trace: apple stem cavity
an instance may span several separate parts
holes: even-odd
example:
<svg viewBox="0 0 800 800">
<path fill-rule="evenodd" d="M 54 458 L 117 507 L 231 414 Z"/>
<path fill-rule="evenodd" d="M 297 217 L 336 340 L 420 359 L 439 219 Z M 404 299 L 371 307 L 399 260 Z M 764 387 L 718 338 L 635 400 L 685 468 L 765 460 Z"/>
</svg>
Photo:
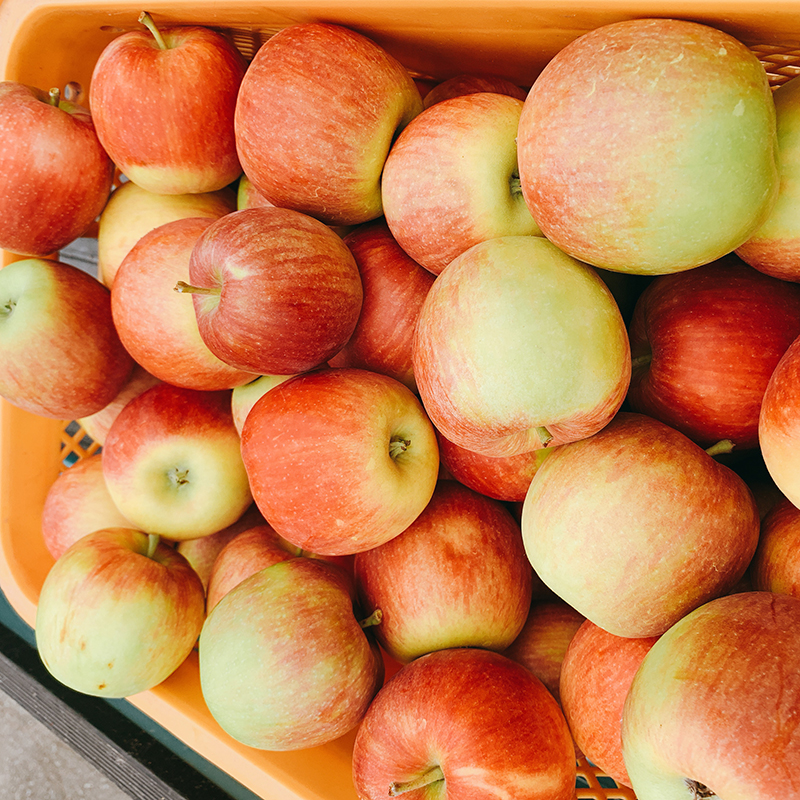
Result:
<svg viewBox="0 0 800 800">
<path fill-rule="evenodd" d="M 205 295 L 220 295 L 221 291 L 220 287 L 199 287 L 191 285 L 183 281 L 179 281 L 174 288 L 174 291 L 181 293 L 185 293 Z"/>
<path fill-rule="evenodd" d="M 425 787 L 437 782 L 444 780 L 444 775 L 440 765 L 436 765 L 424 773 L 416 778 L 407 781 L 399 782 L 393 782 L 389 788 L 388 796 L 398 796 L 406 792 Z"/>
<path fill-rule="evenodd" d="M 411 440 L 400 436 L 393 436 L 390 441 L 389 446 L 389 455 L 394 461 L 411 446 Z"/>
<path fill-rule="evenodd" d="M 378 608 L 373 611 L 369 616 L 359 622 L 359 624 L 362 629 L 374 626 L 380 624 L 382 620 L 382 611 Z"/>
<path fill-rule="evenodd" d="M 652 353 L 648 351 L 648 353 L 638 356 L 632 359 L 631 365 L 633 370 L 648 366 L 652 360 Z"/>
<path fill-rule="evenodd" d="M 153 559 L 157 549 L 160 542 L 160 535 L 158 534 L 149 533 L 148 536 L 147 550 L 145 556 L 150 559 Z"/>
<path fill-rule="evenodd" d="M 713 457 L 720 454 L 724 454 L 732 452 L 734 448 L 734 443 L 728 439 L 724 439 L 707 448 L 706 451 L 709 455 Z"/>
<path fill-rule="evenodd" d="M 61 95 L 60 89 L 58 87 L 54 87 L 49 90 L 48 97 L 48 104 L 54 107 L 58 108 L 60 103 Z"/>
<path fill-rule="evenodd" d="M 690 792 L 691 800 L 709 800 L 712 798 L 718 798 L 717 794 L 703 784 L 691 779 L 687 779 L 686 782 Z"/>
<path fill-rule="evenodd" d="M 148 12 L 142 11 L 138 19 L 138 22 L 144 25 L 152 34 L 160 50 L 164 50 L 169 49 L 163 37 Z"/>
<path fill-rule="evenodd" d="M 543 447 L 547 447 L 550 443 L 554 437 L 550 433 L 545 426 L 538 426 L 535 430 L 540 441 Z"/>
</svg>

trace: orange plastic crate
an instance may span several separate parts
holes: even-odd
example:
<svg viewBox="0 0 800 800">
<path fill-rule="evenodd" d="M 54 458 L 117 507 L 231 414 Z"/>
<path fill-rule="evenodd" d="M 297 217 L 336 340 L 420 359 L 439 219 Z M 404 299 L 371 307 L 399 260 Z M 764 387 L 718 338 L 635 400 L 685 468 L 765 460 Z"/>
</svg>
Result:
<svg viewBox="0 0 800 800">
<path fill-rule="evenodd" d="M 200 24 L 228 32 L 247 58 L 273 33 L 295 22 L 323 21 L 346 25 L 370 37 L 393 53 L 419 78 L 437 81 L 464 72 L 490 72 L 528 86 L 550 58 L 575 37 L 606 23 L 645 16 L 678 17 L 713 25 L 740 39 L 759 56 L 774 88 L 800 73 L 800 0 L 773 0 L 768 5 L 755 0 L 693 0 L 689 2 L 584 0 L 580 3 L 537 0 L 279 0 L 268 5 L 247 0 L 150 2 L 140 7 L 121 0 L 0 0 L 0 69 L 4 80 L 16 80 L 46 89 L 71 83 L 86 92 L 97 56 L 114 37 L 137 26 L 138 13 L 146 8 L 159 24 Z M 32 627 L 40 588 L 53 561 L 42 541 L 40 519 L 46 493 L 60 471 L 98 448 L 75 423 L 39 418 L 0 400 L 0 587 L 19 616 Z M 201 696 L 196 652 L 170 678 L 157 688 L 129 698 L 130 702 L 194 750 L 261 797 L 271 800 L 355 800 L 349 764 L 354 732 L 328 745 L 298 752 L 272 753 L 243 746 L 227 735 L 210 716 Z M 579 760 L 576 800 L 636 800 L 631 789 L 613 788 L 613 782 L 584 759 Z M 3 266 L 16 258 L 0 251 Z"/>
</svg>

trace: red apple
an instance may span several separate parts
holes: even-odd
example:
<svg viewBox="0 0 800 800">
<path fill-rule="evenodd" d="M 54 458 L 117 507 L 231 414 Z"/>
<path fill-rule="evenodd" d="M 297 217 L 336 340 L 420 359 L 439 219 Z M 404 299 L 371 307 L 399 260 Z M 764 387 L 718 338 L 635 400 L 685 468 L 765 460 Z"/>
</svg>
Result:
<svg viewBox="0 0 800 800">
<path fill-rule="evenodd" d="M 658 637 L 629 638 L 614 636 L 587 619 L 577 630 L 565 651 L 561 665 L 560 684 L 561 705 L 577 746 L 590 761 L 606 773 L 619 785 L 631 786 L 622 754 L 621 725 L 624 702 L 636 672 Z"/>
<path fill-rule="evenodd" d="M 454 97 L 435 104 L 422 112 L 400 133 L 386 160 L 382 180 L 383 209 L 388 226 L 396 240 L 413 260 L 437 275 L 456 257 L 473 245 L 496 237 L 520 235 L 540 235 L 541 231 L 531 215 L 519 186 L 516 139 L 523 102 L 507 95 L 482 92 Z"/>
<path fill-rule="evenodd" d="M 106 286 L 111 287 L 120 264 L 129 251 L 144 234 L 161 225 L 179 219 L 190 217 L 204 217 L 215 219 L 236 209 L 236 196 L 229 187 L 215 192 L 165 195 L 148 191 L 129 180 L 121 184 L 111 195 L 98 220 L 97 241 L 99 278 Z"/>
<path fill-rule="evenodd" d="M 99 412 L 115 398 L 129 378 L 134 362 L 123 346 L 113 321 L 109 290 L 95 278 L 76 267 L 56 261 L 32 258 L 14 262 L 0 270 L 0 395 L 14 405 L 41 416 L 66 420 L 76 419 Z"/>
<path fill-rule="evenodd" d="M 429 653 L 403 668 L 381 688 L 367 711 L 357 733 L 353 750 L 353 778 L 358 797 L 371 800 L 409 793 L 410 797 L 441 797 L 450 800 L 470 800 L 492 796 L 515 800 L 573 800 L 575 796 L 576 768 L 574 748 L 566 722 L 554 698 L 529 670 L 500 654 L 473 648 L 457 648 Z"/>
<path fill-rule="evenodd" d="M 757 546 L 760 522 L 754 497 L 742 479 L 681 433 L 650 417 L 621 411 L 604 429 L 591 437 L 561 447 L 547 458 L 533 479 L 523 507 L 521 528 L 528 556 L 537 574 L 555 593 L 596 624 L 615 635 L 629 637 L 658 636 L 693 608 L 732 589 L 743 576 Z"/>
<path fill-rule="evenodd" d="M 754 589 L 800 597 L 800 509 L 783 496 L 770 509 L 763 518 L 758 546 L 750 567 L 749 573 Z"/>
<path fill-rule="evenodd" d="M 633 367 L 628 399 L 631 409 L 656 418 L 677 429 L 704 447 L 729 438 L 738 450 L 758 447 L 758 420 L 764 391 L 779 359 L 800 332 L 800 287 L 762 274 L 731 254 L 715 262 L 681 273 L 656 277 L 645 289 L 636 304 L 630 328 Z"/>
<path fill-rule="evenodd" d="M 214 221 L 208 218 L 192 217 L 163 224 L 143 236 L 125 257 L 116 275 L 111 292 L 111 305 L 116 328 L 125 347 L 142 367 L 161 381 L 189 389 L 213 391 L 227 389 L 252 381 L 257 375 L 230 366 L 211 352 L 201 337 L 192 304 L 173 289 L 178 281 L 188 278 L 190 257 L 194 246 L 200 236 Z"/>
<path fill-rule="evenodd" d="M 273 564 L 249 576 L 224 596 L 207 617 L 199 639 L 199 662 L 202 693 L 212 715 L 229 735 L 248 746 L 273 751 L 305 749 L 327 743 L 347 733 L 359 723 L 383 679 L 383 664 L 377 646 L 368 638 L 356 617 L 351 594 L 352 584 L 346 571 L 332 564 L 305 558 L 294 558 Z"/>
<path fill-rule="evenodd" d="M 367 613 L 379 610 L 382 617 L 374 629 L 376 638 L 390 656 L 401 663 L 406 663 L 428 652 L 454 647 L 471 646 L 500 651 L 509 646 L 522 629 L 531 601 L 531 568 L 526 557 L 518 523 L 500 502 L 481 495 L 453 481 L 440 481 L 425 509 L 403 532 L 389 541 L 355 556 L 355 576 L 361 604 Z"/>
<path fill-rule="evenodd" d="M 425 109 L 445 99 L 481 92 L 488 92 L 507 95 L 524 101 L 527 95 L 527 90 L 509 80 L 499 76 L 484 74 L 463 73 L 449 78 L 433 86 L 423 99 Z"/>
<path fill-rule="evenodd" d="M 684 800 L 688 798 L 747 798 L 751 800 L 784 800 L 795 792 L 793 777 L 800 769 L 800 750 L 795 723 L 800 702 L 800 599 L 766 592 L 747 592 L 715 599 L 683 617 L 651 647 L 635 676 L 625 702 L 622 720 L 622 750 L 632 787 L 639 800 Z"/>
<path fill-rule="evenodd" d="M 453 261 L 433 284 L 420 311 L 414 345 L 414 370 L 420 397 L 432 421 L 443 436 L 463 448 L 488 455 L 506 457 L 583 438 L 601 429 L 614 415 L 625 398 L 630 376 L 630 353 L 628 337 L 619 309 L 607 287 L 591 268 L 572 259 L 542 237 L 510 236 L 491 239 L 474 246 Z"/>
<path fill-rule="evenodd" d="M 305 213 L 333 225 L 355 225 L 382 215 L 381 172 L 395 134 L 423 109 L 420 94 L 407 70 L 396 59 L 369 38 L 338 25 L 312 22 L 289 25 L 266 41 L 256 53 L 241 84 L 235 115 L 236 140 L 243 169 L 255 186 L 271 203 Z"/>
<path fill-rule="evenodd" d="M 26 256 L 47 256 L 61 249 L 83 234 L 104 207 L 112 187 L 114 166 L 97 138 L 92 117 L 87 109 L 67 100 L 61 100 L 58 88 L 48 94 L 34 87 L 3 80 L 0 84 L 0 139 L 4 143 L 0 153 L 0 248 Z"/>
<path fill-rule="evenodd" d="M 104 528 L 115 527 L 131 527 L 130 522 L 122 515 L 109 494 L 104 478 L 101 452 L 97 452 L 82 459 L 60 473 L 47 491 L 42 512 L 42 534 L 48 551 L 56 560 L 75 542 L 85 535 Z"/>
<path fill-rule="evenodd" d="M 606 269 L 650 275 L 682 271 L 718 259 L 748 240 L 768 217 L 778 192 L 776 115 L 767 76 L 757 56 L 735 37 L 707 25 L 676 19 L 641 18 L 607 23 L 572 40 L 547 63 L 528 94 L 520 121 L 518 143 L 521 188 L 531 211 L 545 235 L 572 257 Z"/>
<path fill-rule="evenodd" d="M 252 498 L 239 447 L 239 437 L 232 420 L 229 392 L 204 392 L 176 387 L 163 383 L 149 389 L 128 403 L 111 426 L 103 450 L 103 471 L 111 497 L 124 516 L 135 526 L 175 541 L 195 538 L 217 532 L 237 521 L 251 504 Z"/>
<path fill-rule="evenodd" d="M 90 86 L 90 102 L 99 139 L 120 170 L 132 181 L 148 191 L 161 194 L 201 193 L 219 190 L 236 180 L 241 173 L 234 133 L 234 115 L 238 90 L 247 65 L 240 53 L 224 35 L 209 28 L 194 26 L 171 26 L 159 31 L 148 14 L 144 13 L 138 18 L 148 29 L 125 32 L 108 43 L 95 63 Z"/>
<path fill-rule="evenodd" d="M 59 681 L 75 691 L 107 698 L 127 697 L 152 688 L 168 677 L 188 656 L 195 644 L 205 617 L 204 593 L 199 578 L 180 554 L 153 536 L 125 528 L 108 528 L 87 535 L 72 545 L 57 561 L 48 573 L 41 590 L 36 615 L 35 630 L 38 652 L 49 672 Z"/>
<path fill-rule="evenodd" d="M 353 254 L 360 273 L 363 290 L 363 304 L 353 334 L 341 350 L 328 363 L 334 367 L 353 367 L 371 370 L 395 378 L 416 392 L 416 385 L 413 370 L 413 337 L 420 308 L 435 277 L 410 258 L 396 242 L 383 219 L 359 226 L 347 235 L 344 241 Z"/>
<path fill-rule="evenodd" d="M 241 451 L 256 503 L 266 519 L 280 535 L 299 548 L 324 555 L 347 555 L 378 546 L 404 531 L 424 509 L 433 494 L 438 474 L 439 459 L 434 429 L 415 395 L 406 386 L 392 378 L 363 370 L 330 369 L 299 375 L 271 389 L 258 400 L 246 418 L 241 435 Z"/>
<path fill-rule="evenodd" d="M 363 295 L 360 274 L 352 254 L 337 234 L 316 219 L 286 208 L 260 207 L 235 211 L 215 221 L 202 232 L 192 250 L 187 284 L 181 281 L 178 291 L 191 293 L 200 334 L 209 349 L 219 358 L 237 369 L 257 374 L 289 375 L 319 367 L 343 347 L 354 331 L 361 307 Z"/>
</svg>

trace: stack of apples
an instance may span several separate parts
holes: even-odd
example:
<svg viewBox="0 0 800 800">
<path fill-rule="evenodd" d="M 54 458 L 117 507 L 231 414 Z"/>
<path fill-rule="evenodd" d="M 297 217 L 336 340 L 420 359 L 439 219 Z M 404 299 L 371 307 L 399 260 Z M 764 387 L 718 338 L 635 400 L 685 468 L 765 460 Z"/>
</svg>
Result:
<svg viewBox="0 0 800 800">
<path fill-rule="evenodd" d="M 143 12 L 140 26 L 112 40 L 95 65 L 86 108 L 54 91 L 0 82 L 0 246 L 14 257 L 0 272 L 0 396 L 34 414 L 79 422 L 103 448 L 59 475 L 46 497 L 41 529 L 54 563 L 42 587 L 36 622 L 37 647 L 50 673 L 77 692 L 121 698 L 155 687 L 197 648 L 203 699 L 228 736 L 257 749 L 289 750 L 319 746 L 355 730 L 351 778 L 360 799 L 390 796 L 569 800 L 575 796 L 576 758 L 583 754 L 643 800 L 786 798 L 800 779 L 800 558 L 800 421 L 800 215 L 793 197 L 800 154 L 794 80 L 772 93 L 762 65 L 741 42 L 709 25 L 673 19 L 633 19 L 606 25 L 575 39 L 522 88 L 497 75 L 444 76 L 432 89 L 371 38 L 335 24 L 293 24 L 266 40 L 249 63 L 218 30 L 158 24 Z M 98 278 L 58 261 L 58 251 L 93 227 L 98 240 Z"/>
</svg>

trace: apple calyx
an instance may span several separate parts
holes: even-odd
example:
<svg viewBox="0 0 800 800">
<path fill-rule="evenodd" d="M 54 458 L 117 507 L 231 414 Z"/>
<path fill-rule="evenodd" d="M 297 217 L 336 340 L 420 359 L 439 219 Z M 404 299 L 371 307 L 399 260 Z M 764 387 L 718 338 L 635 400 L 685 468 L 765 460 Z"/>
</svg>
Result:
<svg viewBox="0 0 800 800">
<path fill-rule="evenodd" d="M 547 447 L 550 443 L 552 441 L 553 437 L 545 426 L 537 426 L 535 430 L 538 437 L 543 447 Z"/>
<path fill-rule="evenodd" d="M 168 477 L 171 483 L 178 487 L 180 487 L 189 483 L 188 474 L 190 469 L 182 469 L 175 467 L 168 473 Z"/>
<path fill-rule="evenodd" d="M 185 293 L 207 295 L 221 295 L 221 287 L 200 287 L 194 286 L 183 281 L 179 281 L 174 288 L 174 291 L 181 293 Z"/>
<path fill-rule="evenodd" d="M 17 302 L 15 299 L 9 299 L 4 305 L 0 306 L 0 316 L 10 316 L 13 312 L 16 306 Z"/>
<path fill-rule="evenodd" d="M 710 800 L 713 798 L 718 798 L 717 794 L 703 784 L 687 778 L 686 783 L 689 790 L 691 800 Z"/>
<path fill-rule="evenodd" d="M 409 791 L 424 787 L 440 781 L 444 781 L 444 775 L 440 765 L 436 765 L 417 777 L 408 781 L 396 782 L 392 782 L 389 788 L 388 795 L 394 797 Z"/>
<path fill-rule="evenodd" d="M 723 439 L 707 448 L 706 451 L 709 455 L 713 457 L 720 454 L 724 454 L 732 452 L 735 445 L 730 439 Z"/>
<path fill-rule="evenodd" d="M 152 560 L 153 559 L 157 549 L 160 542 L 160 535 L 158 534 L 148 533 L 148 540 L 146 554 L 145 552 L 146 557 Z"/>
<path fill-rule="evenodd" d="M 382 620 L 382 610 L 377 607 L 369 616 L 364 619 L 359 621 L 359 624 L 362 629 L 374 626 L 380 624 Z"/>
<path fill-rule="evenodd" d="M 521 183 L 519 176 L 518 170 L 515 170 L 512 174 L 509 181 L 509 187 L 512 197 L 515 197 L 522 194 Z"/>
<path fill-rule="evenodd" d="M 390 439 L 389 448 L 389 455 L 394 461 L 411 446 L 411 440 L 398 435 L 399 436 L 394 436 Z"/>
<path fill-rule="evenodd" d="M 163 37 L 148 12 L 142 11 L 138 18 L 138 22 L 144 25 L 152 34 L 160 50 L 164 50 L 169 49 Z"/>
</svg>

